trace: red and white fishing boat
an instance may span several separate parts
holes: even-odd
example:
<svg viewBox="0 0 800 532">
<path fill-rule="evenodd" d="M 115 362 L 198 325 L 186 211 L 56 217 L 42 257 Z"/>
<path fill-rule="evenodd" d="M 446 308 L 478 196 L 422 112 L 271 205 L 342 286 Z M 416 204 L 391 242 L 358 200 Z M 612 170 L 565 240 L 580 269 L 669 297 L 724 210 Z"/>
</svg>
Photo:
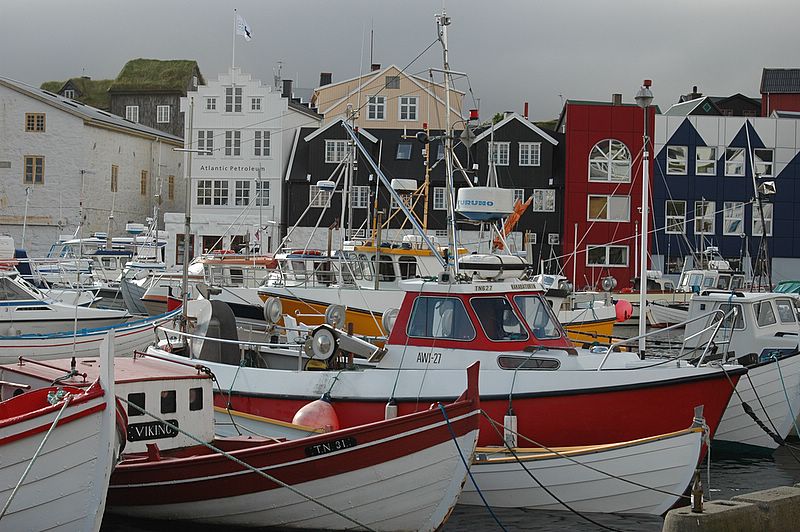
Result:
<svg viewBox="0 0 800 532">
<path fill-rule="evenodd" d="M 211 374 L 198 365 L 166 361 L 147 356 L 116 360 L 118 394 L 128 405 L 128 451 L 112 476 L 108 499 L 108 512 L 139 518 L 169 519 L 230 526 L 247 526 L 316 529 L 348 529 L 362 525 L 378 530 L 435 530 L 444 522 L 459 496 L 477 440 L 479 411 L 477 366 L 462 374 L 462 389 L 467 374 L 467 391 L 451 405 L 435 407 L 407 416 L 290 441 L 253 437 L 216 438 L 214 432 Z M 45 382 L 65 372 L 54 365 L 35 364 L 7 369 L 20 381 Z M 96 359 L 78 360 L 76 369 L 89 375 L 100 370 Z M 83 376 L 70 377 L 69 382 L 81 383 Z M 212 450 L 206 443 L 227 453 L 228 457 Z M 245 468 L 231 456 L 249 465 Z"/>
<path fill-rule="evenodd" d="M 0 502 L 3 506 L 0 524 L 1 530 L 48 530 L 93 531 L 99 530 L 104 511 L 110 476 L 125 440 L 124 433 L 125 418 L 123 412 L 117 409 L 111 372 L 106 371 L 83 388 L 60 384 L 27 391 L 30 385 L 13 381 L 13 375 L 3 370 L 0 376 L 0 456 Z"/>
</svg>

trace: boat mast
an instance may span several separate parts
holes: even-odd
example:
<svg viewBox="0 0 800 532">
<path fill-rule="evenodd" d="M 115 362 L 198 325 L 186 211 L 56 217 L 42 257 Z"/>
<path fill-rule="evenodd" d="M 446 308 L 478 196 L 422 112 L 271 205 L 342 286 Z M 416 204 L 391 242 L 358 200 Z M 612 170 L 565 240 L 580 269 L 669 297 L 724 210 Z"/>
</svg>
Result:
<svg viewBox="0 0 800 532">
<path fill-rule="evenodd" d="M 640 280 L 638 348 L 640 357 L 644 357 L 646 341 L 645 337 L 646 331 L 647 269 L 649 205 L 649 160 L 648 111 L 654 97 L 650 89 L 651 80 L 645 80 L 635 97 L 637 104 L 643 109 L 644 119 L 642 170 L 642 198 L 640 252 Z"/>
<path fill-rule="evenodd" d="M 448 52 L 447 27 L 452 22 L 444 9 L 441 14 L 435 16 L 438 29 L 438 38 L 442 45 L 446 111 L 445 136 L 445 151 L 444 151 L 446 174 L 447 221 L 449 234 L 450 258 L 454 275 L 458 275 L 458 254 L 457 231 L 455 221 L 455 195 L 452 166 L 452 151 L 453 147 L 450 114 L 451 109 L 450 100 L 450 78 Z"/>
<path fill-rule="evenodd" d="M 184 163 L 185 177 L 185 224 L 184 228 L 182 281 L 181 285 L 182 289 L 182 301 L 181 328 L 183 332 L 188 332 L 188 315 L 187 311 L 188 297 L 188 278 L 189 256 L 189 247 L 192 242 L 191 233 L 191 200 L 192 174 L 191 170 L 192 154 L 191 148 L 185 146 L 191 146 L 193 138 L 193 118 L 194 100 L 190 97 L 189 104 L 187 136 L 184 142 L 185 159 Z"/>
</svg>

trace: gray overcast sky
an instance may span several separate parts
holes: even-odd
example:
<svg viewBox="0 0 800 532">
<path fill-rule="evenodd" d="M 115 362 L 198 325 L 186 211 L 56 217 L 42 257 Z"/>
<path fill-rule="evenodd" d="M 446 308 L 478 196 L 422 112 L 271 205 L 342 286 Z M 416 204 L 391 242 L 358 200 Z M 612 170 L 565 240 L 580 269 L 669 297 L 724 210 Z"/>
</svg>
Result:
<svg viewBox="0 0 800 532">
<path fill-rule="evenodd" d="M 620 92 L 629 102 L 645 77 L 653 80 L 655 103 L 665 109 L 695 85 L 706 95 L 729 95 L 740 92 L 757 98 L 762 67 L 800 67 L 797 25 L 800 3 L 795 0 L 672 0 L 657 2 L 637 0 L 460 0 L 445 4 L 453 22 L 450 28 L 451 69 L 468 73 L 473 91 L 480 100 L 482 119 L 502 110 L 522 110 L 523 101 L 530 101 L 532 120 L 556 117 L 563 98 L 609 100 L 611 93 Z M 439 1 L 406 0 L 391 2 L 380 0 L 239 0 L 235 2 L 204 0 L 0 0 L 0 75 L 39 86 L 41 82 L 86 74 L 97 79 L 115 77 L 126 61 L 133 58 L 196 59 L 207 80 L 230 68 L 234 6 L 253 29 L 253 41 L 236 40 L 236 64 L 268 84 L 277 61 L 284 61 L 283 77 L 302 87 L 317 86 L 320 71 L 331 71 L 335 82 L 358 75 L 362 64 L 368 69 L 370 27 L 374 28 L 374 62 L 404 67 L 436 39 L 434 16 L 443 6 Z M 441 64 L 441 50 L 436 44 L 407 70 L 413 74 Z M 462 80 L 457 88 L 467 89 Z"/>
</svg>

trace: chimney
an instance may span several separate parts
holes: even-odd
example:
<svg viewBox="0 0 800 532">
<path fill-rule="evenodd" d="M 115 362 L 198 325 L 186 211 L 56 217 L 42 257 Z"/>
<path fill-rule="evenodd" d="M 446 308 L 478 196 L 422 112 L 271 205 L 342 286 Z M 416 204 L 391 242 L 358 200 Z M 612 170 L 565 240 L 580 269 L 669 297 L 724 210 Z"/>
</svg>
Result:
<svg viewBox="0 0 800 532">
<path fill-rule="evenodd" d="M 328 85 L 332 83 L 332 73 L 328 72 L 321 72 L 320 74 L 319 85 L 320 87 Z"/>
<path fill-rule="evenodd" d="M 283 82 L 283 87 L 281 96 L 287 98 L 291 98 L 292 96 L 292 85 L 293 81 L 288 79 L 285 79 L 281 82 Z"/>
<path fill-rule="evenodd" d="M 381 69 L 381 65 L 376 63 L 372 63 L 374 64 L 371 64 L 371 71 L 373 72 L 377 71 Z"/>
<path fill-rule="evenodd" d="M 622 94 L 620 93 L 616 93 L 612 94 L 612 105 L 616 106 L 621 105 L 622 105 Z"/>
<path fill-rule="evenodd" d="M 526 101 L 524 104 L 523 116 L 526 120 L 528 119 L 529 103 Z"/>
</svg>

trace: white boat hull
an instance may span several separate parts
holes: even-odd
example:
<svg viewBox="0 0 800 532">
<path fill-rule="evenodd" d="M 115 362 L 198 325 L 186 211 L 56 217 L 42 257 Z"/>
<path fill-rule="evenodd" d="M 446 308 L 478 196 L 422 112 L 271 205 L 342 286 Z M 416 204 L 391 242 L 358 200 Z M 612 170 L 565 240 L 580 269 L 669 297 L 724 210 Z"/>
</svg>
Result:
<svg viewBox="0 0 800 532">
<path fill-rule="evenodd" d="M 680 323 L 688 319 L 688 307 L 671 306 L 662 302 L 650 302 L 647 306 L 647 319 L 649 324 L 653 326 L 666 326 Z"/>
</svg>

